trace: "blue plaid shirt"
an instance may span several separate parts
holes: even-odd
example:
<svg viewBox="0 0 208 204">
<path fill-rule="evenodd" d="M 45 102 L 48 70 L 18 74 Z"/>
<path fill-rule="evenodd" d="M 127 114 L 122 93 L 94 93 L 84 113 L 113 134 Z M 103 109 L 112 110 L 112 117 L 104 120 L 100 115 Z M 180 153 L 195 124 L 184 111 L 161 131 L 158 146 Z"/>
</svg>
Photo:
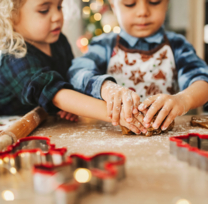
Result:
<svg viewBox="0 0 208 204">
<path fill-rule="evenodd" d="M 51 113 L 55 113 L 59 110 L 53 105 L 52 100 L 54 96 L 59 90 L 63 88 L 67 88 L 71 89 L 72 87 L 67 80 L 66 76 L 68 69 L 71 65 L 71 63 L 73 56 L 70 46 L 65 36 L 61 33 L 59 40 L 51 45 L 52 57 L 45 54 L 32 45 L 27 43 L 27 55 L 24 57 L 19 59 L 14 57 L 13 55 L 2 55 L 0 62 L 0 115 L 21 115 L 26 113 L 35 107 L 39 105 L 43 107 L 47 111 Z"/>
<path fill-rule="evenodd" d="M 171 46 L 174 55 L 176 67 L 178 74 L 178 81 L 180 89 L 184 90 L 194 82 L 200 80 L 208 82 L 208 67 L 204 61 L 197 56 L 193 47 L 183 36 L 172 32 L 166 32 L 162 26 L 157 33 L 152 36 L 145 38 L 139 38 L 133 37 L 128 34 L 122 30 L 120 34 L 120 43 L 127 48 L 132 49 L 136 49 L 148 51 L 156 47 L 163 42 L 164 38 L 164 34 L 166 34 Z M 93 39 L 89 47 L 89 51 L 83 56 L 72 61 L 72 65 L 68 72 L 68 78 L 73 85 L 76 90 L 94 97 L 101 99 L 101 94 L 100 92 L 103 81 L 107 78 L 114 80 L 110 76 L 106 74 L 108 65 L 114 48 L 116 44 L 117 34 L 111 33 L 109 34 L 103 34 Z"/>
</svg>

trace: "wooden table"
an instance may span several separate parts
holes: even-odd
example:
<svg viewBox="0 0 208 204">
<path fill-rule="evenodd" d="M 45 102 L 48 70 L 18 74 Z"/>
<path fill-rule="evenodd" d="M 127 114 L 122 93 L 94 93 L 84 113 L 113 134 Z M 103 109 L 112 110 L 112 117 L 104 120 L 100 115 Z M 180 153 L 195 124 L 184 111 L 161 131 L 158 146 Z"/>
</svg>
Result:
<svg viewBox="0 0 208 204">
<path fill-rule="evenodd" d="M 173 130 L 167 134 L 159 136 L 148 137 L 134 136 L 123 136 L 120 131 L 119 127 L 114 127 L 109 123 L 81 117 L 79 123 L 73 123 L 62 120 L 58 121 L 51 117 L 31 135 L 46 136 L 50 136 L 51 142 L 56 144 L 57 147 L 67 147 L 68 154 L 77 153 L 88 155 L 92 155 L 99 152 L 116 151 L 124 154 L 127 158 L 126 165 L 126 171 L 127 175 L 126 179 L 120 182 L 118 186 L 118 192 L 114 195 L 105 195 L 94 192 L 89 194 L 81 200 L 80 204 L 128 204 L 126 203 L 137 204 L 208 204 L 208 177 L 206 173 L 194 167 L 190 167 L 187 163 L 178 161 L 175 156 L 169 154 L 169 137 L 172 136 L 187 134 L 189 132 L 196 132 L 204 134 L 208 134 L 208 130 L 196 127 L 190 127 L 190 115 L 176 118 L 176 124 Z M 48 197 L 38 196 L 33 195 L 30 199 L 30 204 L 53 203 L 52 199 Z M 185 199 L 190 202 L 179 202 L 180 199 Z M 22 204 L 23 202 L 18 202 Z M 25 202 L 26 203 L 26 195 Z"/>
</svg>

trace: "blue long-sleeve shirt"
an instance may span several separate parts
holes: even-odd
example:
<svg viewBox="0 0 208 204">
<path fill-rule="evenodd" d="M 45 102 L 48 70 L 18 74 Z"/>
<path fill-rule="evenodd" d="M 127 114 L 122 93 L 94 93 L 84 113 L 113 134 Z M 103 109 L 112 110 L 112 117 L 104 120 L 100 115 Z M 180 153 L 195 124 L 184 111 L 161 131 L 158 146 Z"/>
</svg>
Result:
<svg viewBox="0 0 208 204">
<path fill-rule="evenodd" d="M 137 38 L 132 36 L 128 34 L 122 30 L 120 34 L 120 43 L 124 46 L 129 49 L 136 49 L 148 51 L 156 47 L 163 42 L 164 38 L 164 33 L 168 39 L 174 55 L 176 67 L 178 74 L 178 81 L 180 90 L 184 90 L 194 82 L 201 80 L 208 82 L 208 67 L 204 61 L 197 56 L 195 51 L 192 45 L 181 35 L 177 34 L 173 32 L 166 32 L 162 26 L 157 33 L 149 37 L 143 38 Z M 68 70 L 67 77 L 70 82 L 73 86 L 75 90 L 81 92 L 99 99 L 102 99 L 101 94 L 101 87 L 103 83 L 106 79 L 114 80 L 111 76 L 106 74 L 109 62 L 114 48 L 116 44 L 117 34 L 113 33 L 108 34 L 103 34 L 93 39 L 89 47 L 89 51 L 83 56 L 73 60 L 71 68 Z"/>
</svg>

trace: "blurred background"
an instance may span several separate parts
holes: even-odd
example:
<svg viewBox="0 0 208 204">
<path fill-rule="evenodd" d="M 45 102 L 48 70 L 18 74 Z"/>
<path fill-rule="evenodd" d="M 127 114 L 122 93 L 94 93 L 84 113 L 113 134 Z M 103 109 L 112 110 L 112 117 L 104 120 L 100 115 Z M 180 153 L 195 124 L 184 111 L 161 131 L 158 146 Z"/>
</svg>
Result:
<svg viewBox="0 0 208 204">
<path fill-rule="evenodd" d="M 64 27 L 63 28 L 63 32 L 67 37 L 72 47 L 75 57 L 80 56 L 87 51 L 89 44 L 93 36 L 97 36 L 103 33 L 107 33 L 111 32 L 120 33 L 120 28 L 118 25 L 117 20 L 110 8 L 108 0 L 63 0 L 63 8 L 65 19 Z M 170 0 L 170 3 L 165 23 L 166 30 L 174 31 L 183 35 L 187 38 L 190 43 L 194 46 L 199 57 L 203 59 L 208 63 L 208 0 Z M 208 111 L 208 108 L 200 108 L 191 113 L 203 114 Z"/>
</svg>

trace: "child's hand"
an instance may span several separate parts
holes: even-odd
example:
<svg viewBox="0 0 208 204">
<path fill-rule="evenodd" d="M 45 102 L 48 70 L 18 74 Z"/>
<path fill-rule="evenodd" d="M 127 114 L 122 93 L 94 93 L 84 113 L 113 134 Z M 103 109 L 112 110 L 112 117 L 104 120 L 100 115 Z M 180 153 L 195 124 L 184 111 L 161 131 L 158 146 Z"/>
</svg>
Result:
<svg viewBox="0 0 208 204">
<path fill-rule="evenodd" d="M 78 122 L 78 116 L 74 114 L 66 112 L 61 110 L 62 111 L 60 111 L 56 114 L 60 116 L 60 118 L 72 121 L 73 122 Z"/>
<path fill-rule="evenodd" d="M 158 115 L 153 125 L 153 129 L 158 129 L 162 123 L 162 125 L 161 130 L 166 130 L 173 120 L 178 116 L 184 115 L 190 109 L 189 104 L 188 98 L 184 95 L 181 93 L 178 94 L 174 95 L 159 94 L 154 96 L 152 96 L 147 99 L 141 104 L 140 103 L 139 109 L 140 111 L 144 111 L 146 109 L 150 106 L 150 107 L 145 116 L 144 121 L 144 125 L 147 129 L 150 125 L 150 123 L 154 115 L 159 111 Z"/>
<path fill-rule="evenodd" d="M 132 122 L 128 123 L 125 118 L 124 109 L 122 105 L 120 115 L 120 120 L 119 124 L 126 127 L 127 128 L 133 132 L 137 134 L 140 134 L 141 132 L 145 134 L 146 134 L 147 130 L 144 127 L 142 123 L 143 123 L 144 116 L 143 115 L 141 112 L 139 112 L 133 115 L 133 117 Z"/>
<path fill-rule="evenodd" d="M 107 102 L 107 111 L 108 117 L 112 118 L 112 124 L 115 126 L 119 124 L 119 120 L 121 109 L 121 105 L 123 104 L 124 113 L 124 117 L 127 122 L 132 122 L 133 118 L 132 113 L 137 114 L 138 112 L 138 107 L 140 103 L 140 97 L 134 92 L 128 89 L 118 85 L 113 82 L 109 81 L 105 81 L 102 86 L 101 91 L 102 98 Z"/>
</svg>

